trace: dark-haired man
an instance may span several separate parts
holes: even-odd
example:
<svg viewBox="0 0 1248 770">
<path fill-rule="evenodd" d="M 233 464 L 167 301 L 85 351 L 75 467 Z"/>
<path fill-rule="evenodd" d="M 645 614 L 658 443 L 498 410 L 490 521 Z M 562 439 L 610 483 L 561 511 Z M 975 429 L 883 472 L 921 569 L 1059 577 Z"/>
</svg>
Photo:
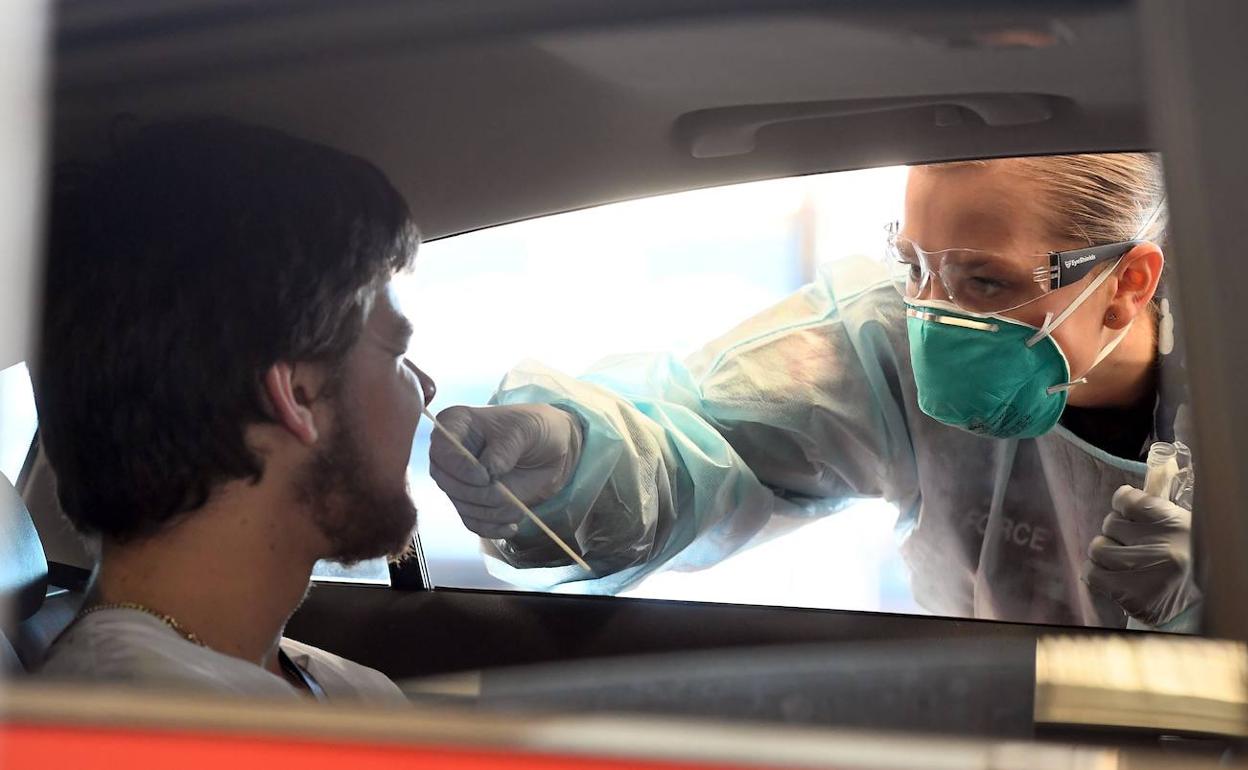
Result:
<svg viewBox="0 0 1248 770">
<path fill-rule="evenodd" d="M 395 304 L 388 280 L 414 258 L 417 237 L 405 203 L 379 170 L 359 158 L 266 129 L 209 118 L 151 126 L 135 133 L 112 157 L 90 170 L 58 179 L 51 213 L 42 356 L 35 380 L 42 441 L 55 470 L 62 507 L 78 530 L 99 542 L 101 558 L 83 610 L 51 650 L 43 671 L 51 676 L 261 695 L 401 701 L 401 691 L 380 673 L 282 637 L 284 625 L 307 591 L 313 564 L 321 558 L 350 562 L 403 552 L 410 542 L 417 515 L 406 488 L 406 466 L 420 410 L 433 396 L 433 382 L 403 357 L 413 329 Z"/>
</svg>

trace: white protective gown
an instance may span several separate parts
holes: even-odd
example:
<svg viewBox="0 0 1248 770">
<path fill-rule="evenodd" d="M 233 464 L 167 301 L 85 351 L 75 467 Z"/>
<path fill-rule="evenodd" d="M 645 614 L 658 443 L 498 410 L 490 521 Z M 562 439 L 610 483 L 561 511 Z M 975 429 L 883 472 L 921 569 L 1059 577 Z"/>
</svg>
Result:
<svg viewBox="0 0 1248 770">
<path fill-rule="evenodd" d="M 659 568 L 696 569 L 717 563 L 784 518 L 794 523 L 830 513 L 853 497 L 883 497 L 899 508 L 898 527 L 916 601 L 935 614 L 1031 622 L 1122 627 L 1127 617 L 1111 600 L 1090 594 L 1079 576 L 1090 542 L 1099 532 L 1114 492 L 1121 484 L 1142 485 L 1145 468 L 1139 457 L 1116 458 L 1060 427 L 1035 440 L 1003 440 L 978 437 L 930 419 L 918 409 L 902 300 L 890 283 L 876 283 L 849 296 L 835 297 L 833 276 L 825 270 L 816 281 L 712 343 L 683 363 L 664 356 L 618 356 L 604 360 L 578 379 L 528 361 L 507 375 L 491 403 L 551 403 L 579 415 L 587 439 L 574 477 L 559 494 L 534 510 L 556 531 L 579 547 L 597 573 L 591 580 L 527 521 L 513 539 L 484 543 L 493 573 L 516 584 L 574 592 L 615 593 Z M 1173 441 L 1176 422 L 1182 377 L 1162 376 L 1153 438 Z M 1170 352 L 1172 320 L 1163 315 L 1162 353 Z"/>
</svg>

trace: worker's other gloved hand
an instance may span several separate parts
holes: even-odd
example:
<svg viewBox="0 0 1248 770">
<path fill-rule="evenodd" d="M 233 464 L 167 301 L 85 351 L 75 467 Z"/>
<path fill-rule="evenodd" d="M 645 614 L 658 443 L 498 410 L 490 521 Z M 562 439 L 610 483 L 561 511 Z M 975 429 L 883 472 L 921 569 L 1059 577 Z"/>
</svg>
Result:
<svg viewBox="0 0 1248 770">
<path fill-rule="evenodd" d="M 440 412 L 437 420 L 480 461 L 480 466 L 471 462 L 439 431 L 434 431 L 430 446 L 431 476 L 452 501 L 468 529 L 485 538 L 500 539 L 514 535 L 525 514 L 505 497 L 494 482 L 500 482 L 527 505 L 534 506 L 551 498 L 567 484 L 578 464 L 582 442 L 580 422 L 570 413 L 544 403 L 483 407 L 454 406 Z"/>
<path fill-rule="evenodd" d="M 1164 625 L 1202 597 L 1194 581 L 1191 554 L 1191 512 L 1176 504 L 1128 486 L 1121 486 L 1111 500 L 1112 511 L 1104 520 L 1101 535 L 1093 539 L 1088 552 L 1090 561 L 1085 567 L 1084 579 L 1091 589 L 1112 598 L 1132 617 L 1153 627 Z"/>
</svg>

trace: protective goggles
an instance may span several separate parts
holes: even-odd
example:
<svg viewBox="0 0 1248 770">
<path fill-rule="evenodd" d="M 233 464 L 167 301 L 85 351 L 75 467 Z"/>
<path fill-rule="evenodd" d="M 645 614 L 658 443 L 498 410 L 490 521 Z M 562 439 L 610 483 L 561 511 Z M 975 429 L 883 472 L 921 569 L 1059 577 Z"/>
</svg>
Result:
<svg viewBox="0 0 1248 770">
<path fill-rule="evenodd" d="M 888 226 L 887 255 L 894 285 L 907 299 L 919 299 L 932 290 L 934 281 L 938 281 L 948 299 L 963 309 L 978 313 L 999 313 L 1009 311 L 1036 300 L 1051 292 L 1078 282 L 1090 274 L 1098 265 L 1116 260 L 1144 241 L 1134 240 L 1111 243 L 1072 250 L 1025 256 L 1007 256 L 984 250 L 964 248 L 925 251 L 912 241 L 900 235 L 898 222 Z"/>
</svg>

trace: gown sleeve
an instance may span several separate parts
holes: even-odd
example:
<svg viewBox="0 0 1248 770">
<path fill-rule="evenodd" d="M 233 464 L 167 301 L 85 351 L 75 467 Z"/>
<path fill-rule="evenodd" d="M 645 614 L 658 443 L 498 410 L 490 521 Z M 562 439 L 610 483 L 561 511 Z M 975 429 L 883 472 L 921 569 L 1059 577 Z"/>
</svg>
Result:
<svg viewBox="0 0 1248 770">
<path fill-rule="evenodd" d="M 579 417 L 585 439 L 577 470 L 565 488 L 533 511 L 585 556 L 594 574 L 588 577 L 528 521 L 511 539 L 485 542 L 493 573 L 508 581 L 535 587 L 574 582 L 576 593 L 615 593 L 660 567 L 695 570 L 717 563 L 749 542 L 777 515 L 805 519 L 832 511 L 854 497 L 881 497 L 904 504 L 917 501 L 916 470 L 898 382 L 898 356 L 906 356 L 904 306 L 890 285 L 877 285 L 837 303 L 828 274 L 729 332 L 686 360 L 659 355 L 626 355 L 607 358 L 576 379 L 533 362 L 524 362 L 507 375 L 491 403 L 549 403 Z"/>
</svg>

